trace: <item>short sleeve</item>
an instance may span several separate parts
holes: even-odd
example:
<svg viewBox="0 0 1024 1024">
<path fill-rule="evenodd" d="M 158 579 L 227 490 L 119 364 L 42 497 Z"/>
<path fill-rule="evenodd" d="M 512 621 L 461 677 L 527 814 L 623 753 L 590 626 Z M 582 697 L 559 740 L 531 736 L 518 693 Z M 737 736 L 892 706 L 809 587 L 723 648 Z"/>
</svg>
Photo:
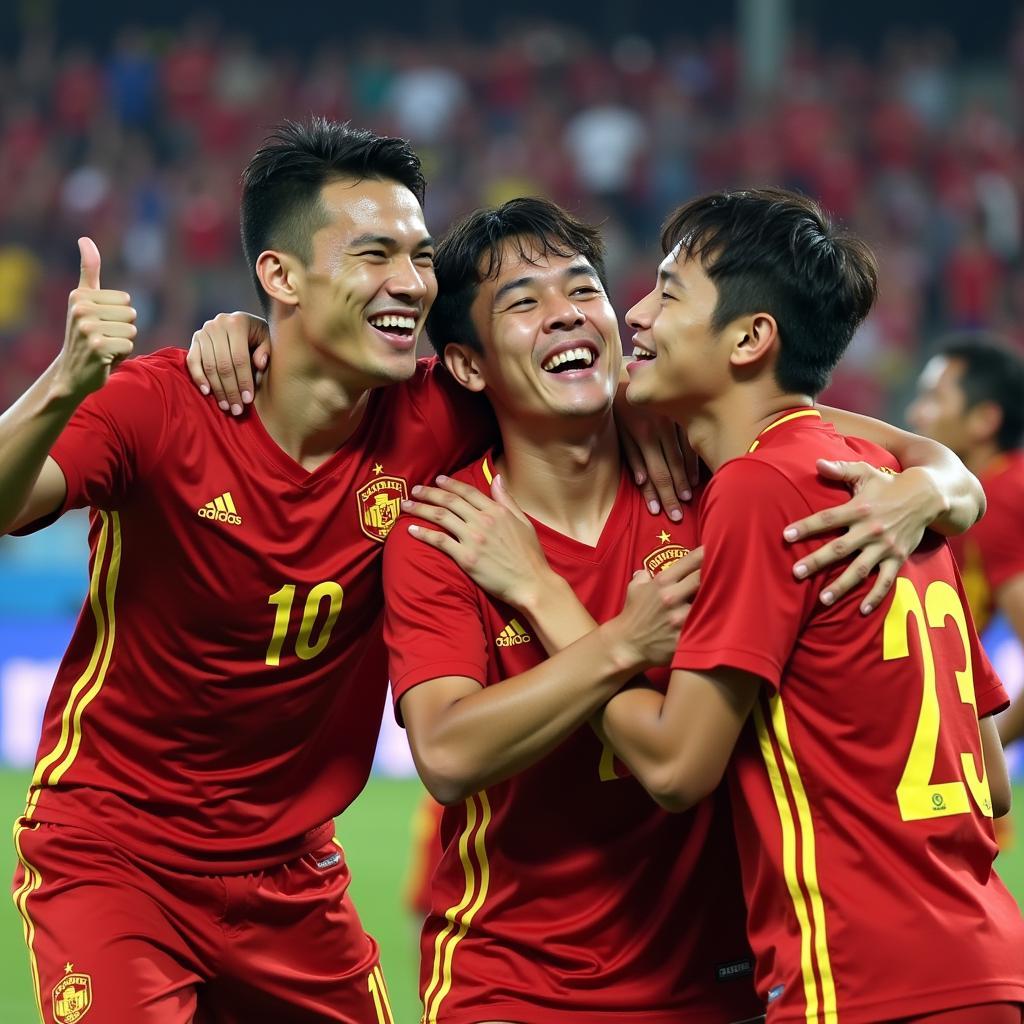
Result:
<svg viewBox="0 0 1024 1024">
<path fill-rule="evenodd" d="M 56 513 L 26 526 L 18 533 L 28 533 L 47 525 L 64 512 L 74 508 L 92 507 L 108 510 L 118 508 L 125 500 L 135 481 L 159 462 L 166 435 L 168 402 L 158 374 L 148 363 L 160 357 L 131 359 L 114 371 L 106 384 L 82 401 L 49 453 L 63 472 L 67 487 L 64 503 Z"/>
<path fill-rule="evenodd" d="M 497 425 L 490 404 L 482 395 L 470 392 L 458 384 L 438 358 L 421 361 L 416 376 L 407 384 L 408 398 L 414 411 L 426 424 L 436 443 L 436 464 L 432 473 L 449 473 L 474 460 L 494 445 L 498 439 Z"/>
<path fill-rule="evenodd" d="M 790 481 L 774 468 L 754 459 L 739 459 L 724 466 L 708 485 L 700 512 L 701 542 L 705 550 L 700 587 L 672 662 L 672 668 L 705 671 L 723 666 L 755 674 L 777 689 L 799 633 L 813 608 L 821 583 L 815 580 L 796 580 L 791 567 L 804 552 L 799 545 L 788 545 L 783 538 L 784 527 L 812 511 Z"/>
<path fill-rule="evenodd" d="M 405 515 L 399 520 L 385 544 L 383 575 L 385 605 L 384 634 L 389 653 L 389 672 L 395 705 L 410 688 L 429 680 L 446 676 L 464 676 L 485 685 L 488 658 L 477 588 L 448 556 L 411 536 L 407 529 L 411 519 Z"/>
<path fill-rule="evenodd" d="M 1020 508 L 1015 506 L 1008 496 L 999 493 L 993 488 L 994 493 L 989 497 L 986 514 L 970 531 L 966 539 L 975 545 L 980 553 L 983 566 L 993 592 L 1017 576 L 1024 573 L 1024 526 Z"/>
<path fill-rule="evenodd" d="M 1010 699 L 981 643 L 972 617 L 968 615 L 968 634 L 976 704 L 979 719 L 1000 712 L 1009 706 Z M 960 575 L 956 570 L 955 563 L 951 552 L 949 556 L 961 604 L 966 609 L 970 609 L 966 591 Z"/>
</svg>

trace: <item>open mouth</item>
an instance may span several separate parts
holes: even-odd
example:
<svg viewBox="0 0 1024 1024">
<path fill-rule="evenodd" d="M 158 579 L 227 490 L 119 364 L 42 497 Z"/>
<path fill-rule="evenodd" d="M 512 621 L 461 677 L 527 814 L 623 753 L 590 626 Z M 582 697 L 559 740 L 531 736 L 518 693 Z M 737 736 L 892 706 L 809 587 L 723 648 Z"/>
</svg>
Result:
<svg viewBox="0 0 1024 1024">
<path fill-rule="evenodd" d="M 392 314 L 384 314 L 370 317 L 368 321 L 372 327 L 385 334 L 401 339 L 410 340 L 414 338 L 416 326 L 416 319 L 411 316 Z"/>
<path fill-rule="evenodd" d="M 655 352 L 634 341 L 633 350 L 633 356 L 635 360 L 642 361 L 652 360 L 656 358 Z"/>
<path fill-rule="evenodd" d="M 597 361 L 597 353 L 594 348 L 584 345 L 562 351 L 551 356 L 542 363 L 541 368 L 546 372 L 558 374 L 588 369 Z"/>
</svg>

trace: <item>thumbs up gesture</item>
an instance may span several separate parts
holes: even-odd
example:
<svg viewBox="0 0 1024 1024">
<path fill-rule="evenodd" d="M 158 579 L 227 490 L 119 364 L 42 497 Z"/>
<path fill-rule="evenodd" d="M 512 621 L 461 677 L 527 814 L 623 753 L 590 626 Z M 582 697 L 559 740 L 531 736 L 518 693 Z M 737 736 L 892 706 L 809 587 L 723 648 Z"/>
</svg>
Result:
<svg viewBox="0 0 1024 1024">
<path fill-rule="evenodd" d="M 81 258 L 81 273 L 78 287 L 70 293 L 64 346 L 58 360 L 58 377 L 67 393 L 80 400 L 105 384 L 112 367 L 133 352 L 133 340 L 137 332 L 135 325 L 136 313 L 128 293 L 116 290 L 102 289 L 100 285 L 101 256 L 93 239 L 82 237 L 78 241 Z"/>
</svg>

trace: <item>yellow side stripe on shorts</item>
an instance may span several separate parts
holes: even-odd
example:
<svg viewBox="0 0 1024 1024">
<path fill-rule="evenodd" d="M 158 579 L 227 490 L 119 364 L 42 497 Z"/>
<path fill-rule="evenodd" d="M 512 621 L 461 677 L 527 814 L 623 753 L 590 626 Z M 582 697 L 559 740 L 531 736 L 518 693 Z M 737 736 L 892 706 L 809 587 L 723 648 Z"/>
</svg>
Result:
<svg viewBox="0 0 1024 1024">
<path fill-rule="evenodd" d="M 446 912 L 448 924 L 435 941 L 435 952 L 431 983 L 424 994 L 424 1024 L 435 1024 L 442 1004 L 452 987 L 453 975 L 452 965 L 456 947 L 468 932 L 473 919 L 486 899 L 489 886 L 489 862 L 486 849 L 486 833 L 492 814 L 486 791 L 482 791 L 467 800 L 467 823 L 459 841 L 459 852 L 466 878 L 466 888 L 461 902 Z M 475 800 L 480 802 L 479 821 L 472 847 L 476 865 L 470 852 L 469 840 L 478 819 Z M 479 865 L 479 884 L 475 872 Z"/>
<path fill-rule="evenodd" d="M 818 992 L 813 961 L 813 949 L 810 917 L 798 873 L 796 854 L 796 824 L 782 778 L 780 767 L 772 745 L 770 733 L 760 699 L 754 703 L 754 719 L 759 744 L 779 816 L 782 836 L 782 862 L 784 878 L 795 912 L 800 931 L 800 962 L 806 1007 L 805 1017 L 808 1024 L 820 1024 Z"/>
<path fill-rule="evenodd" d="M 19 822 L 14 827 L 14 845 L 25 876 L 24 880 L 13 895 L 13 900 L 23 922 L 23 927 L 29 958 L 35 1000 L 40 1022 L 44 1022 L 41 1000 L 40 976 L 34 948 L 35 927 L 28 910 L 27 903 L 29 896 L 42 886 L 42 877 L 39 871 L 33 867 L 25 857 L 21 844 L 21 838 L 27 827 Z"/>
<path fill-rule="evenodd" d="M 38 762 L 33 776 L 25 816 L 31 818 L 37 805 L 42 787 L 58 782 L 77 757 L 82 737 L 82 716 L 86 707 L 97 695 L 103 686 L 113 651 L 115 632 L 114 603 L 122 550 L 122 538 L 119 513 L 100 512 L 101 527 L 90 579 L 89 600 L 96 626 L 96 638 L 88 664 L 73 686 L 62 713 L 60 735 L 52 750 Z M 108 545 L 110 549 L 109 565 L 107 561 Z"/>
</svg>

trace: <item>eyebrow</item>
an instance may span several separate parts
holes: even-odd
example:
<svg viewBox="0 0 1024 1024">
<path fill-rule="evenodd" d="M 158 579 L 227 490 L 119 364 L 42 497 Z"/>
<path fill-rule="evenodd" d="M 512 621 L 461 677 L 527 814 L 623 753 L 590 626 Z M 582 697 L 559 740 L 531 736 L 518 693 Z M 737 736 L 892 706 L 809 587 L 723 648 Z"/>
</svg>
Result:
<svg viewBox="0 0 1024 1024">
<path fill-rule="evenodd" d="M 508 282 L 501 286 L 494 295 L 493 304 L 497 305 L 500 300 L 511 291 L 530 285 L 536 280 L 535 276 L 527 275 Z M 574 277 L 586 276 L 598 279 L 597 270 L 587 262 L 581 262 L 572 265 L 565 270 L 562 275 L 562 280 L 568 280 Z"/>
<path fill-rule="evenodd" d="M 377 235 L 370 233 L 366 233 L 351 240 L 349 245 L 353 247 L 369 244 L 376 244 L 391 248 L 399 248 L 399 241 L 389 236 Z M 419 240 L 414 247 L 415 250 L 435 247 L 435 240 L 428 235 Z"/>
<path fill-rule="evenodd" d="M 685 287 L 680 277 L 674 272 L 660 267 L 658 273 L 659 282 L 663 285 L 667 282 L 675 285 L 681 288 Z"/>
</svg>

